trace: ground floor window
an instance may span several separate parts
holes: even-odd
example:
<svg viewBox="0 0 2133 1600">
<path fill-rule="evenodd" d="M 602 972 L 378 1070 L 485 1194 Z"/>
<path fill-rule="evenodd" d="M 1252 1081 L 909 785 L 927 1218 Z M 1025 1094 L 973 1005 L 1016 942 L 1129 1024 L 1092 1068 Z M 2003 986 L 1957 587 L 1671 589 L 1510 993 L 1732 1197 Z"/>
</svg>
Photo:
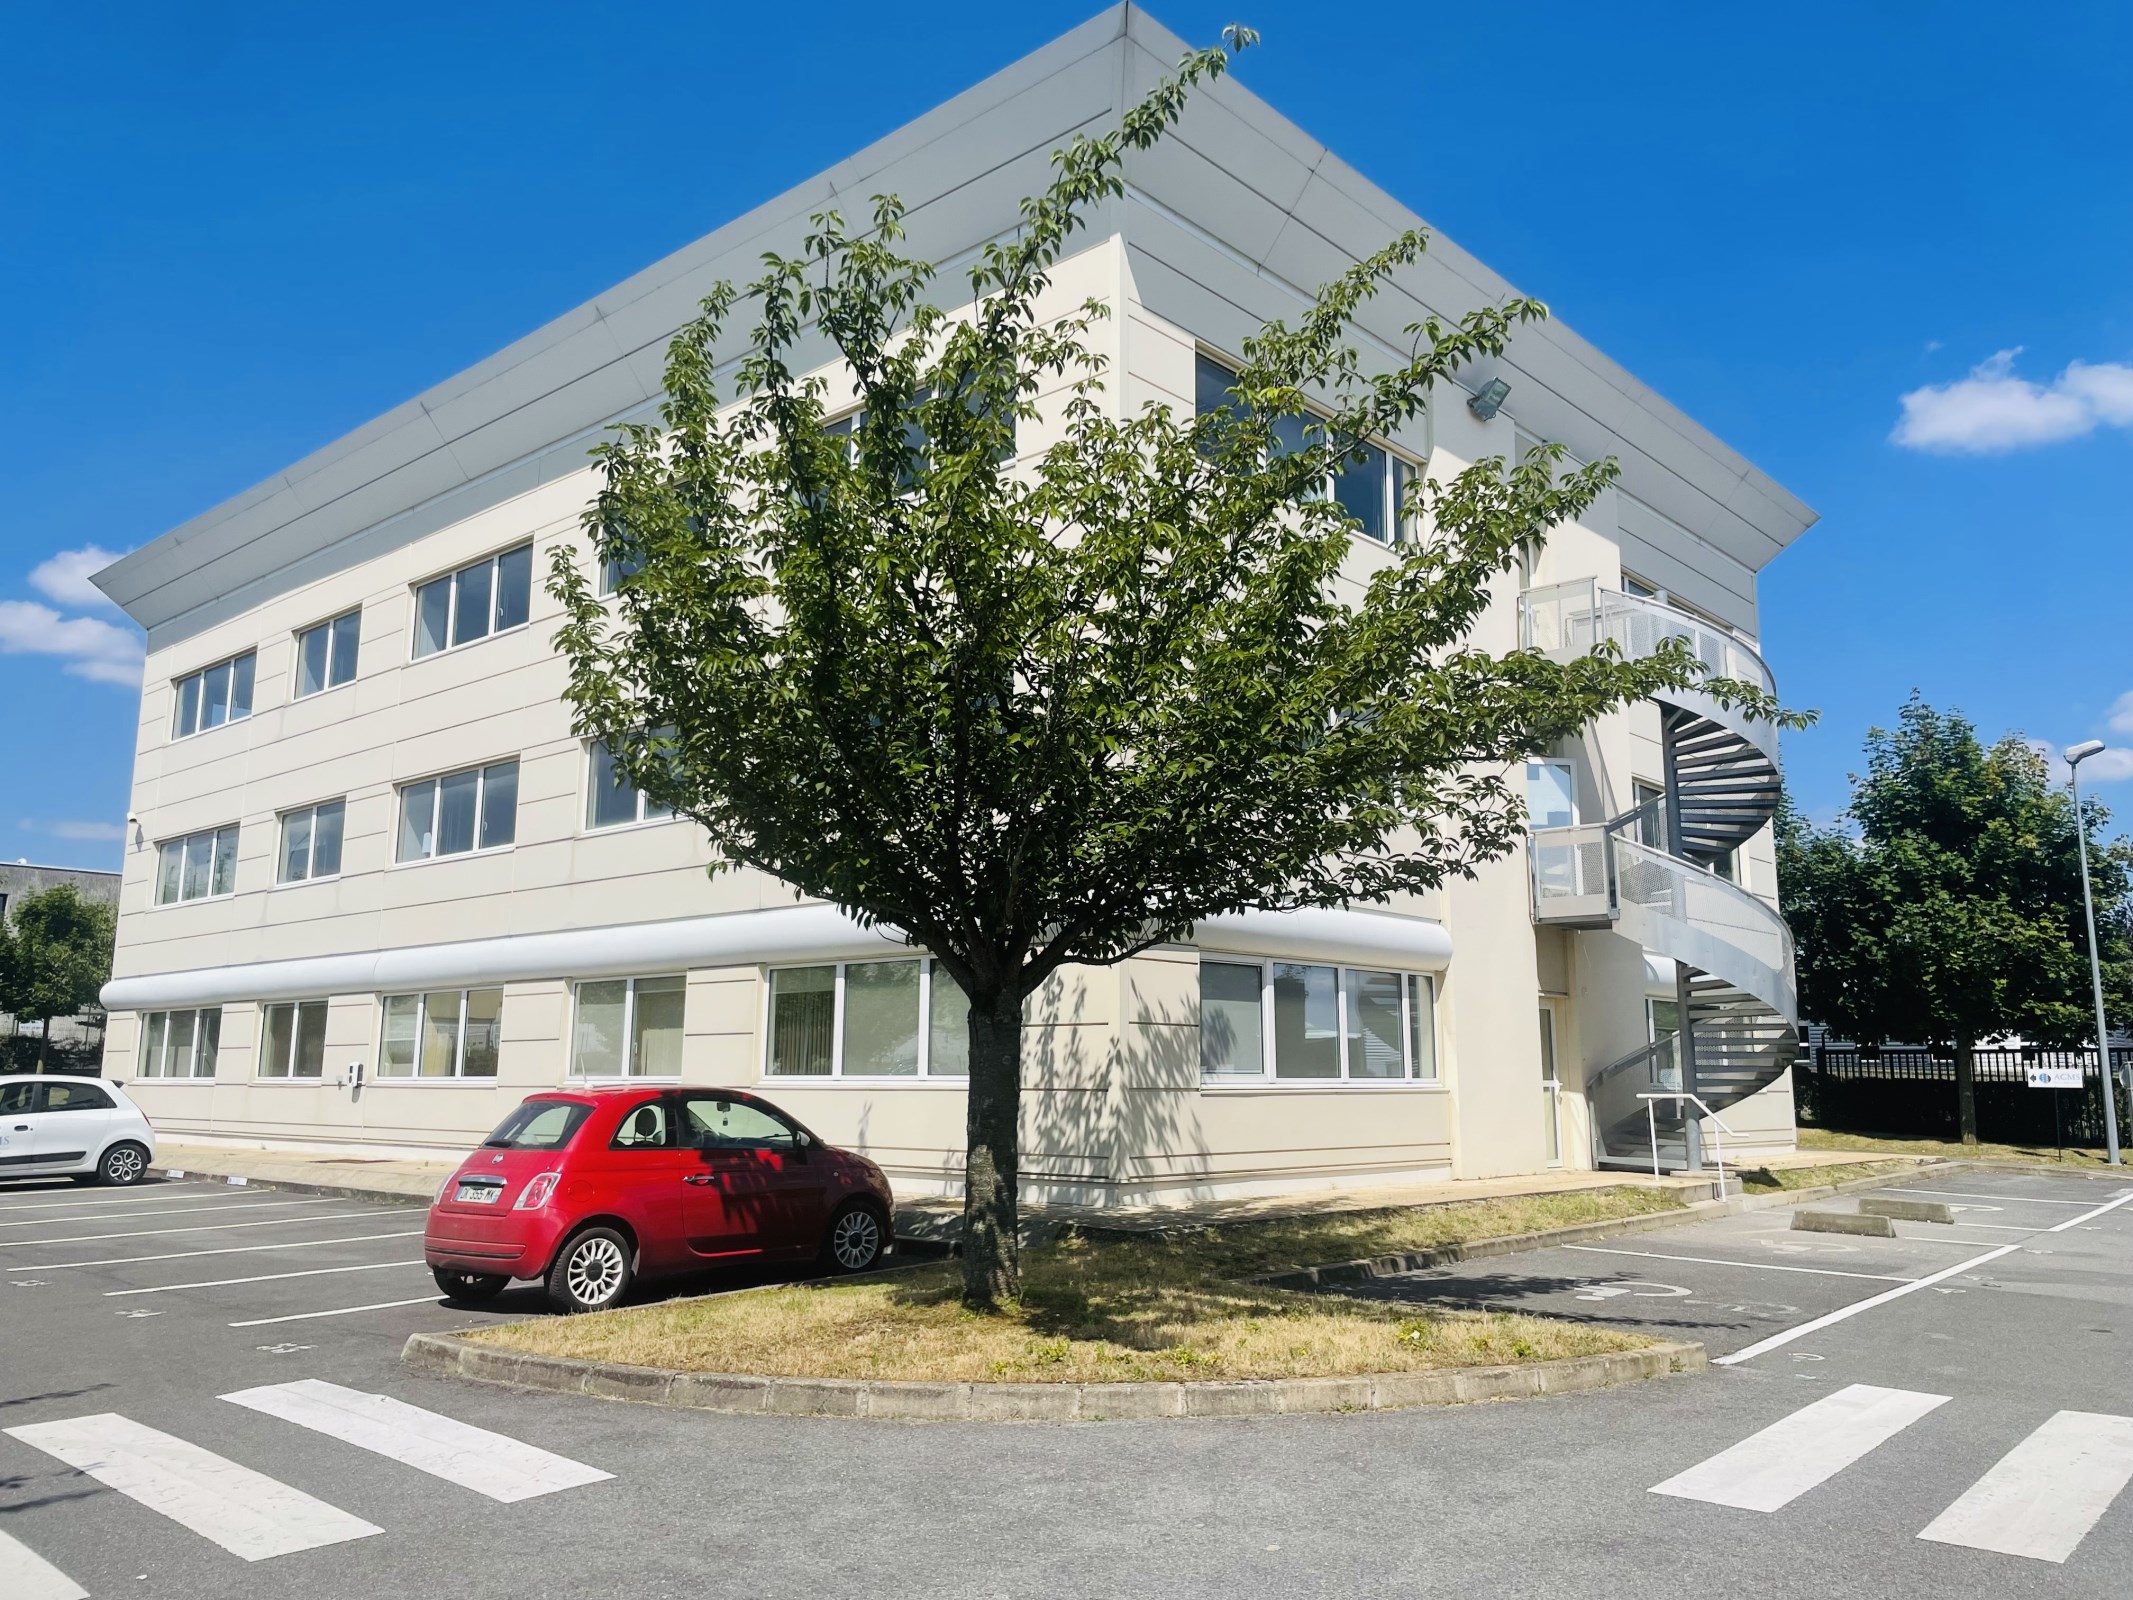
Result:
<svg viewBox="0 0 2133 1600">
<path fill-rule="evenodd" d="M 380 1078 L 494 1078 L 497 1072 L 503 992 L 500 988 L 384 996 L 383 1027 L 378 1069 Z"/>
<path fill-rule="evenodd" d="M 212 1078 L 215 1074 L 221 1022 L 221 1008 L 153 1012 L 143 1015 L 138 1075 L 144 1078 Z"/>
<path fill-rule="evenodd" d="M 634 978 L 585 981 L 577 985 L 575 1024 L 572 1039 L 571 1075 L 586 1078 L 643 1077 L 679 1077 L 681 1069 L 686 978 L 680 974 Z"/>
<path fill-rule="evenodd" d="M 961 989 L 938 963 L 927 958 L 829 964 L 771 970 L 767 1075 L 785 1077 L 968 1078 L 968 1002 Z"/>
<path fill-rule="evenodd" d="M 1200 965 L 1201 1065 L 1205 1081 L 1305 1080 L 1437 1082 L 1434 983 L 1429 974 L 1208 955 Z"/>
<path fill-rule="evenodd" d="M 269 1004 L 263 1007 L 262 1038 L 258 1077 L 270 1079 L 316 1079 L 323 1076 L 327 1004 L 323 999 Z"/>
</svg>

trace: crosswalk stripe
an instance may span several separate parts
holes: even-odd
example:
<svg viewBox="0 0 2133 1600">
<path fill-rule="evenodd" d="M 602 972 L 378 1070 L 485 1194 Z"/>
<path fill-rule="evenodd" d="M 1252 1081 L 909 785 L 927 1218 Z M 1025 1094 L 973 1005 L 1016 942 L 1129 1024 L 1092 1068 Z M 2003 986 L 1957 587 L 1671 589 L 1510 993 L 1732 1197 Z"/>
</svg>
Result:
<svg viewBox="0 0 2133 1600">
<path fill-rule="evenodd" d="M 251 1562 L 381 1533 L 382 1529 L 294 1488 L 178 1438 L 112 1413 L 4 1429 L 10 1436 L 54 1456 L 128 1497 Z"/>
<path fill-rule="evenodd" d="M 3 1531 L 0 1531 L 0 1593 L 12 1600 L 88 1600 L 88 1593 L 65 1574 Z"/>
<path fill-rule="evenodd" d="M 2133 1476 L 2133 1418 L 2061 1410 L 2019 1443 L 1917 1536 L 1922 1539 L 2058 1563 L 2066 1561 Z"/>
<path fill-rule="evenodd" d="M 613 1478 L 611 1474 L 538 1448 L 386 1396 L 354 1390 L 322 1380 L 309 1379 L 226 1394 L 223 1399 L 301 1426 L 397 1461 L 501 1502 L 513 1502 Z"/>
<path fill-rule="evenodd" d="M 1836 1474 L 1947 1401 L 1946 1396 L 1854 1384 L 1816 1401 L 1655 1487 L 1648 1492 L 1764 1512 L 1773 1512 Z"/>
</svg>

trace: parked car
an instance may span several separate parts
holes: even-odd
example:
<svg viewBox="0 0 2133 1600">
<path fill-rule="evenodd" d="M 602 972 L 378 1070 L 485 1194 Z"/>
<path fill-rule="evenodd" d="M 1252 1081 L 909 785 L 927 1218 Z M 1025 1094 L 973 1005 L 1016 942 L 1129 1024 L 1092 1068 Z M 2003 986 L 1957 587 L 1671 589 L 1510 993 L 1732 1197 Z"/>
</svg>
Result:
<svg viewBox="0 0 2133 1600">
<path fill-rule="evenodd" d="M 117 1082 L 73 1076 L 41 1074 L 0 1077 L 0 1178 L 71 1176 L 76 1182 L 131 1186 L 145 1178 L 155 1151 L 155 1134 L 148 1120 Z"/>
<path fill-rule="evenodd" d="M 515 1280 L 544 1280 L 550 1303 L 567 1314 L 602 1309 L 620 1302 L 635 1279 L 741 1262 L 819 1259 L 828 1271 L 861 1272 L 878 1265 L 891 1246 L 892 1191 L 880 1168 L 866 1158 L 827 1145 L 780 1109 L 754 1096 L 733 1090 L 619 1086 L 536 1094 L 513 1111 L 438 1191 L 426 1225 L 425 1256 L 444 1292 L 461 1303 L 485 1302 Z"/>
</svg>

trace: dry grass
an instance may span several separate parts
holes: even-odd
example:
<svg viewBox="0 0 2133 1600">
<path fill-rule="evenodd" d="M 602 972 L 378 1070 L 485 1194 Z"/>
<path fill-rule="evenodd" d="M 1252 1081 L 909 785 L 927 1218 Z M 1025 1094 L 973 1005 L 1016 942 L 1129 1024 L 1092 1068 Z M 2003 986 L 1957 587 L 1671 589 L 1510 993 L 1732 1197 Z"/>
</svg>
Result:
<svg viewBox="0 0 2133 1600">
<path fill-rule="evenodd" d="M 1102 1243 L 1073 1239 L 1024 1252 L 1024 1302 L 1001 1316 L 977 1316 L 963 1309 L 953 1263 L 824 1285 L 798 1285 L 493 1327 L 471 1335 L 479 1340 L 539 1353 L 683 1370 L 895 1380 L 1053 1382 L 1325 1376 L 1541 1361 L 1641 1346 L 1642 1338 L 1570 1323 L 1495 1313 L 1434 1312 L 1358 1299 L 1287 1292 L 1236 1281 L 1244 1275 L 1679 1207 L 1671 1192 L 1624 1188 L 1432 1208 L 1229 1225 L 1170 1241 Z"/>
<path fill-rule="evenodd" d="M 2068 1147 L 2062 1152 L 2051 1146 L 1986 1143 L 1967 1146 L 1956 1140 L 1912 1139 L 1866 1133 L 1837 1132 L 1803 1126 L 1798 1129 L 1798 1143 L 1802 1149 L 1871 1151 L 1890 1154 L 1929 1155 L 1947 1159 L 2055 1163 L 2070 1167 L 2107 1168 L 2104 1150 Z"/>
<path fill-rule="evenodd" d="M 1766 1193 L 1808 1189 L 1872 1177 L 1893 1177 L 1916 1171 L 1916 1163 L 1902 1160 L 1871 1160 L 1831 1165 L 1740 1169 L 1738 1175 L 1745 1193 Z"/>
</svg>

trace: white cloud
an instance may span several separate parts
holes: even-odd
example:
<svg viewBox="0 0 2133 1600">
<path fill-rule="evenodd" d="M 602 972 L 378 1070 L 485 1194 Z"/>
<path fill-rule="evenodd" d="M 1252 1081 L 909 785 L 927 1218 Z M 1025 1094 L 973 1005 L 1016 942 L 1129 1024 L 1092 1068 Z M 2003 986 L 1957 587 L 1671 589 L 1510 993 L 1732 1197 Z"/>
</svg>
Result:
<svg viewBox="0 0 2133 1600">
<path fill-rule="evenodd" d="M 85 841 L 122 841 L 125 837 L 125 826 L 121 823 L 68 819 L 45 821 L 24 818 L 19 820 L 18 827 L 21 831 L 42 833 L 58 839 Z"/>
<path fill-rule="evenodd" d="M 2017 376 L 2012 368 L 2020 347 L 1997 352 L 1963 378 L 1944 385 L 1928 385 L 1900 396 L 1903 413 L 1890 439 L 1900 446 L 1936 453 L 1997 454 L 2084 436 L 2100 426 L 2133 428 L 2133 364 L 2073 362 L 2048 385 Z"/>
<path fill-rule="evenodd" d="M 2082 761 L 2081 771 L 2084 784 L 2113 783 L 2133 778 L 2133 748 L 2109 747 Z M 2051 782 L 2063 784 L 2069 781 L 2070 770 L 2062 755 L 2065 746 L 2056 746 L 2040 739 L 2028 738 L 2022 741 L 2045 761 Z M 2111 726 L 2118 727 L 2117 708 L 2115 707 Z M 2120 706 L 2133 699 L 2133 694 L 2121 698 Z"/>
<path fill-rule="evenodd" d="M 2107 727 L 2116 732 L 2133 733 L 2133 689 L 2118 696 L 2106 716 Z"/>
<path fill-rule="evenodd" d="M 81 608 L 109 607 L 112 603 L 91 581 L 92 575 L 116 561 L 123 552 L 113 552 L 91 543 L 81 548 L 58 553 L 33 568 L 28 577 L 30 585 L 48 598 L 66 606 Z"/>
<path fill-rule="evenodd" d="M 96 618 L 66 616 L 37 602 L 0 600 L 0 654 L 41 654 L 63 659 L 70 674 L 94 681 L 133 687 L 139 686 L 145 651 L 141 636 L 133 629 Z"/>
</svg>

